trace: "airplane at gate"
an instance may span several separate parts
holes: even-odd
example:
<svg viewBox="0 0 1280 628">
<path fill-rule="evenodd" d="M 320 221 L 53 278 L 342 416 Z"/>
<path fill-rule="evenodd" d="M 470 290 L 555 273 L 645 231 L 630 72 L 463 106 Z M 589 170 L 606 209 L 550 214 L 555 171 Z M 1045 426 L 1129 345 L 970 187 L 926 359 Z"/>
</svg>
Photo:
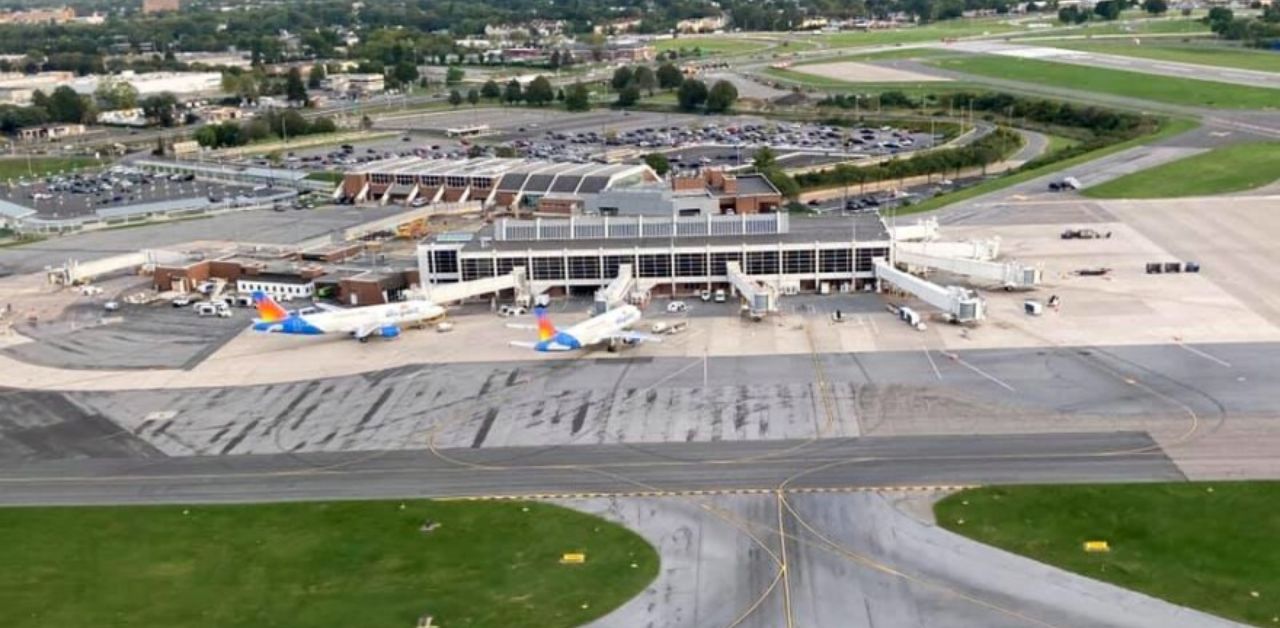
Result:
<svg viewBox="0 0 1280 628">
<path fill-rule="evenodd" d="M 347 309 L 316 304 L 323 311 L 306 314 L 288 311 L 268 295 L 256 291 L 252 296 L 260 316 L 253 322 L 253 329 L 260 332 L 302 335 L 317 335 L 333 333 L 347 334 L 365 343 L 371 335 L 379 335 L 385 338 L 398 337 L 404 324 L 418 324 L 438 318 L 445 314 L 444 308 L 432 302 L 419 299 Z"/>
<path fill-rule="evenodd" d="M 562 330 L 557 329 L 548 317 L 546 307 L 539 304 L 534 311 L 537 321 L 538 342 L 511 341 L 510 345 L 545 352 L 578 350 L 607 342 L 610 350 L 614 350 L 618 342 L 633 344 L 649 341 L 662 342 L 658 337 L 627 329 L 641 319 L 641 311 L 632 305 L 624 305 Z"/>
</svg>

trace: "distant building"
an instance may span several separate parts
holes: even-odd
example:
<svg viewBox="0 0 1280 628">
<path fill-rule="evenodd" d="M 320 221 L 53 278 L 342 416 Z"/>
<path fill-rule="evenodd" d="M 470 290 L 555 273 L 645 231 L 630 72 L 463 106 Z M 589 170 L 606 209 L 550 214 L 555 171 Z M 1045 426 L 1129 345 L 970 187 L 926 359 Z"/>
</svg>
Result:
<svg viewBox="0 0 1280 628">
<path fill-rule="evenodd" d="M 22 141 L 30 142 L 43 141 L 56 141 L 64 138 L 82 135 L 87 131 L 84 124 L 58 124 L 18 129 L 18 138 Z"/>
<path fill-rule="evenodd" d="M 676 27 L 676 31 L 682 33 L 709 33 L 724 29 L 727 24 L 727 18 L 723 15 L 717 15 L 698 18 L 685 19 L 677 22 Z"/>
<path fill-rule="evenodd" d="M 633 31 L 641 25 L 642 18 L 622 18 L 599 24 L 593 26 L 593 34 L 612 35 L 621 34 Z"/>
<path fill-rule="evenodd" d="M 333 74 L 326 77 L 321 84 L 323 88 L 335 93 L 357 96 L 365 96 L 385 92 L 385 78 L 382 74 L 368 73 L 366 74 Z"/>
<path fill-rule="evenodd" d="M 143 110 L 139 108 L 121 110 L 103 111 L 98 114 L 96 119 L 99 124 L 106 126 L 143 127 L 148 126 L 149 122 Z"/>
<path fill-rule="evenodd" d="M 59 8 L 35 9 L 16 11 L 0 12 L 0 24 L 15 24 L 30 25 L 53 24 L 65 24 L 75 21 L 76 15 L 73 9 L 66 7 Z"/>
<path fill-rule="evenodd" d="M 153 14 L 169 12 L 176 12 L 180 10 L 180 0 L 143 0 L 142 11 L 145 14 Z"/>
</svg>

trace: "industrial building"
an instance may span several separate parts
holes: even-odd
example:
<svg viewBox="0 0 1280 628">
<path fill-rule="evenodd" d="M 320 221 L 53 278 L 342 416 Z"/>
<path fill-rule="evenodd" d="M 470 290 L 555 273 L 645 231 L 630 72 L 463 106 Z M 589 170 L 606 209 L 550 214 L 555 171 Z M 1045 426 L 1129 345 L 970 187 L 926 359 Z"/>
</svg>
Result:
<svg viewBox="0 0 1280 628">
<path fill-rule="evenodd" d="M 875 283 L 874 259 L 889 257 L 890 235 L 879 215 L 866 214 L 845 218 L 793 218 L 785 213 L 755 215 L 646 218 L 642 217 L 581 217 L 565 219 L 500 220 L 476 233 L 442 233 L 418 245 L 419 271 L 424 284 L 467 281 L 506 274 L 516 267 L 526 267 L 533 291 L 551 294 L 589 294 L 611 283 L 628 264 L 639 288 L 651 294 L 682 294 L 731 285 L 731 270 L 734 263 L 746 277 L 781 292 L 864 290 Z"/>
</svg>

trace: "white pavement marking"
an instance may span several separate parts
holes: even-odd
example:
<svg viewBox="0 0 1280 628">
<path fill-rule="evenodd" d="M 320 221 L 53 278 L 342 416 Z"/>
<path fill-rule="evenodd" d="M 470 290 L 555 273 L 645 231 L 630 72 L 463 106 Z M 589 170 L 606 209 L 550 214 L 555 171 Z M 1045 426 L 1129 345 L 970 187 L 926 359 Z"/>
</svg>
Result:
<svg viewBox="0 0 1280 628">
<path fill-rule="evenodd" d="M 1224 367 L 1229 368 L 1233 367 L 1230 363 L 1208 353 L 1191 346 L 1178 342 L 1177 345 L 1181 348 L 1191 353 L 1216 363 Z"/>
<path fill-rule="evenodd" d="M 954 361 L 989 380 L 1012 392 L 1017 392 L 1014 388 L 1007 383 L 960 358 L 956 353 L 944 352 L 945 355 Z"/>
<path fill-rule="evenodd" d="M 936 363 L 932 357 L 930 351 L 926 345 L 922 349 L 937 379 L 942 380 L 943 378 L 938 368 Z"/>
</svg>

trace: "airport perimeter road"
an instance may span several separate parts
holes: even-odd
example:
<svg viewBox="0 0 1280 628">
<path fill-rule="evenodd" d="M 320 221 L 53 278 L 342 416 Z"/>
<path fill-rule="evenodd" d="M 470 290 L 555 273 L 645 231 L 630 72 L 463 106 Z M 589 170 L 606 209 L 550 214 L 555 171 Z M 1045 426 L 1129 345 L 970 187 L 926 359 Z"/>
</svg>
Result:
<svg viewBox="0 0 1280 628">
<path fill-rule="evenodd" d="M 523 497 L 558 498 L 607 494 L 698 494 L 708 492 L 849 490 L 861 488 L 1011 483 L 1181 480 L 1185 478 L 1148 435 L 1132 432 L 993 436 L 908 437 L 782 441 L 477 449 L 440 451 L 130 459 L 73 460 L 0 466 L 0 505 L 246 502 L 359 498 L 460 497 Z"/>
</svg>

